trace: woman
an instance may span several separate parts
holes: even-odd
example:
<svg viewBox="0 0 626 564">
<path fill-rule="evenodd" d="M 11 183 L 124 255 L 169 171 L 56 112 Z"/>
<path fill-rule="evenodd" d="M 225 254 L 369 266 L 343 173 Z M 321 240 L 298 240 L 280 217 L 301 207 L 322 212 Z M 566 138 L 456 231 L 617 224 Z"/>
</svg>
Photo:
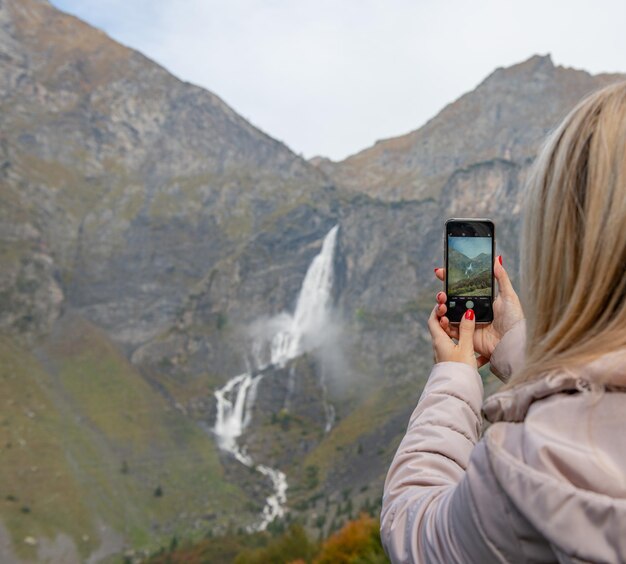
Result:
<svg viewBox="0 0 626 564">
<path fill-rule="evenodd" d="M 522 250 L 523 311 L 499 256 L 493 268 L 500 292 L 494 303 L 494 324 L 476 329 L 472 313 L 467 313 L 458 327 L 449 326 L 443 291 L 428 321 L 436 362 L 387 475 L 381 517 L 381 539 L 393 562 L 626 562 L 626 82 L 598 91 L 579 104 L 548 139 L 529 176 Z M 483 388 L 476 366 L 490 360 L 492 371 L 509 383 L 483 403 Z M 492 425 L 481 435 L 481 410 Z M 444 279 L 443 269 L 437 269 L 438 278 Z"/>
</svg>

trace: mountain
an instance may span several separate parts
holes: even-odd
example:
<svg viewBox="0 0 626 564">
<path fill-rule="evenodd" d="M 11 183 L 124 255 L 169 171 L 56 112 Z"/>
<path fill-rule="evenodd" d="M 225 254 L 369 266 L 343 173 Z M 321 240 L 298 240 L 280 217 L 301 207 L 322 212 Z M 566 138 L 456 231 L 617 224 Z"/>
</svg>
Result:
<svg viewBox="0 0 626 564">
<path fill-rule="evenodd" d="M 471 265 L 474 270 L 478 271 L 490 268 L 491 266 L 491 256 L 487 253 L 481 253 L 473 258 L 470 258 L 456 249 L 450 246 L 448 249 L 448 257 L 449 263 L 455 265 L 458 269 L 463 270 L 467 269 Z"/>
<path fill-rule="evenodd" d="M 498 68 L 475 89 L 447 106 L 436 116 L 418 129 L 402 136 L 384 140 L 338 163 L 322 160 L 314 161 L 339 186 L 387 200 L 435 198 L 453 172 L 479 162 L 499 160 L 521 164 L 534 157 L 541 141 L 575 103 L 590 91 L 623 78 L 623 75 L 609 74 L 591 75 L 584 71 L 555 66 L 549 55 L 536 56 L 509 68 Z"/>
<path fill-rule="evenodd" d="M 479 253 L 481 254 L 475 256 L 472 260 L 475 264 L 478 264 L 485 268 L 489 266 L 491 266 L 491 255 L 487 253 Z"/>
<path fill-rule="evenodd" d="M 314 199 L 324 182 L 313 168 L 281 144 L 254 128 L 212 93 L 180 81 L 138 53 L 124 47 L 75 18 L 62 14 L 43 0 L 4 1 L 2 5 L 1 119 L 3 172 L 3 224 L 6 231 L 20 231 L 19 243 L 27 248 L 30 267 L 45 272 L 39 282 L 33 281 L 31 291 L 42 296 L 31 313 L 26 303 L 13 302 L 1 325 L 15 329 L 47 329 L 63 301 L 59 292 L 66 292 L 72 305 L 86 311 L 124 345 L 133 346 L 167 327 L 183 300 L 185 287 L 206 272 L 206 266 L 232 253 L 239 241 L 257 230 L 276 213 Z M 136 307 L 133 322 L 129 325 L 128 307 Z M 29 271 L 23 264 L 19 271 L 28 278 Z"/>
<path fill-rule="evenodd" d="M 456 279 L 460 278 L 472 262 L 467 256 L 453 248 L 449 247 L 448 252 L 448 277 L 452 279 Z"/>
<path fill-rule="evenodd" d="M 152 551 L 183 537 L 192 539 L 258 525 L 268 498 L 278 494 L 272 477 L 247 466 L 218 444 L 214 429 L 219 409 L 216 395 L 235 377 L 250 373 L 256 395 L 244 397 L 250 418 L 236 442 L 256 463 L 283 473 L 288 484 L 285 507 L 289 519 L 302 521 L 311 535 L 325 535 L 363 507 L 377 506 L 386 470 L 430 369 L 432 354 L 425 323 L 438 287 L 431 268 L 441 263 L 443 221 L 450 216 L 491 216 L 497 223 L 497 245 L 512 273 L 516 270 L 522 182 L 542 136 L 587 91 L 618 77 L 557 68 L 545 57 L 500 70 L 411 135 L 382 143 L 340 164 L 321 159 L 310 164 L 236 114 L 215 94 L 178 80 L 158 65 L 43 0 L 0 0 L 0 373 L 6 405 L 2 429 L 1 560 L 96 560 L 128 551 Z M 294 317 L 308 274 L 333 226 L 337 225 L 328 302 L 332 306 L 323 346 L 307 346 L 281 364 L 260 365 L 255 344 Z"/>
<path fill-rule="evenodd" d="M 177 395 L 141 364 L 129 360 L 139 346 L 173 332 L 186 302 L 220 260 L 232 260 L 247 242 L 280 217 L 297 216 L 298 210 L 323 208 L 327 185 L 318 172 L 284 146 L 249 124 L 212 93 L 180 81 L 143 56 L 112 41 L 107 36 L 41 0 L 0 1 L 0 326 L 3 331 L 5 394 L 16 413 L 6 420 L 3 464 L 7 501 L 0 509 L 3 531 L 3 561 L 66 553 L 68 561 L 119 552 L 132 547 L 156 547 L 172 537 L 236 521 L 241 513 L 254 519 L 257 509 L 238 482 L 227 477 L 213 436 L 186 412 L 186 396 L 212 398 L 209 371 L 219 379 L 231 374 L 214 359 L 205 358 L 192 384 Z M 297 233 L 305 246 L 302 269 L 308 260 L 306 243 L 317 241 L 328 226 L 313 211 Z M 162 368 L 165 352 L 150 360 Z"/>
</svg>

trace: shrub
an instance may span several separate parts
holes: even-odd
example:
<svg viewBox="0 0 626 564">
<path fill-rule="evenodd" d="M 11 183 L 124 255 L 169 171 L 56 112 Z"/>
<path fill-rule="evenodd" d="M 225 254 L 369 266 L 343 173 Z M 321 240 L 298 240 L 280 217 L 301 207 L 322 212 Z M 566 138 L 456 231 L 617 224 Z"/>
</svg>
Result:
<svg viewBox="0 0 626 564">
<path fill-rule="evenodd" d="M 314 465 L 310 465 L 305 468 L 305 478 L 304 482 L 306 488 L 310 490 L 316 488 L 319 483 L 319 468 Z"/>
<path fill-rule="evenodd" d="M 219 312 L 218 313 L 216 317 L 216 328 L 219 332 L 226 328 L 226 327 L 228 323 L 228 319 L 225 313 Z"/>
<path fill-rule="evenodd" d="M 317 550 L 317 546 L 309 540 L 302 526 L 293 523 L 284 534 L 276 538 L 265 547 L 254 549 L 243 550 L 234 560 L 234 564 L 265 564 L 272 563 L 279 564 L 291 562 L 310 562 Z"/>
<path fill-rule="evenodd" d="M 340 530 L 328 538 L 323 545 L 319 554 L 314 560 L 314 564 L 351 564 L 362 563 L 375 564 L 388 562 L 381 543 L 379 532 L 379 521 L 363 514 L 356 520 L 350 521 Z"/>
</svg>

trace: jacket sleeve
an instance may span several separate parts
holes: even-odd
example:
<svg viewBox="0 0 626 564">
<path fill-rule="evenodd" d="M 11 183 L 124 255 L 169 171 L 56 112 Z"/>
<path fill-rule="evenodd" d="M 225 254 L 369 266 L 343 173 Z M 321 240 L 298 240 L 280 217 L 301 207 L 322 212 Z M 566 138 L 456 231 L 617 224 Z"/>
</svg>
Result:
<svg viewBox="0 0 626 564">
<path fill-rule="evenodd" d="M 508 381 L 513 373 L 517 372 L 523 365 L 524 361 L 526 338 L 526 321 L 523 319 L 513 325 L 513 327 L 507 331 L 495 348 L 490 359 L 490 368 L 493 373 L 504 382 Z"/>
<path fill-rule="evenodd" d="M 477 370 L 463 363 L 445 362 L 435 365 L 417 406 L 410 419 L 407 431 L 394 457 L 385 482 L 381 515 L 381 538 L 386 551 L 392 562 L 470 562 L 505 560 L 490 542 L 480 523 L 479 511 L 474 502 L 475 496 L 486 497 L 481 473 L 488 474 L 488 469 L 476 470 L 480 466 L 488 466 L 487 456 L 483 448 L 470 480 L 466 475 L 472 453 L 480 435 L 482 423 L 480 412 L 483 395 L 482 382 Z M 498 503 L 493 500 L 485 499 L 486 504 L 493 503 L 489 511 Z M 479 492 L 473 491 L 473 483 L 478 484 Z"/>
</svg>

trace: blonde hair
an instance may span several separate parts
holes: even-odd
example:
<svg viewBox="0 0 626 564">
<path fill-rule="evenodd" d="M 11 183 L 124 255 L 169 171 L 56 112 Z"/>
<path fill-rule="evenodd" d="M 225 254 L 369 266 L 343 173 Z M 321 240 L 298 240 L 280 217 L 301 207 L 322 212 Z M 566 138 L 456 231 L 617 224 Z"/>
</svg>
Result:
<svg viewBox="0 0 626 564">
<path fill-rule="evenodd" d="M 626 348 L 626 81 L 598 90 L 580 102 L 547 139 L 529 175 L 522 243 L 521 272 L 522 301 L 527 321 L 526 367 L 513 377 L 509 386 L 544 376 L 548 373 L 577 366 L 593 360 L 606 353 Z"/>
</svg>

